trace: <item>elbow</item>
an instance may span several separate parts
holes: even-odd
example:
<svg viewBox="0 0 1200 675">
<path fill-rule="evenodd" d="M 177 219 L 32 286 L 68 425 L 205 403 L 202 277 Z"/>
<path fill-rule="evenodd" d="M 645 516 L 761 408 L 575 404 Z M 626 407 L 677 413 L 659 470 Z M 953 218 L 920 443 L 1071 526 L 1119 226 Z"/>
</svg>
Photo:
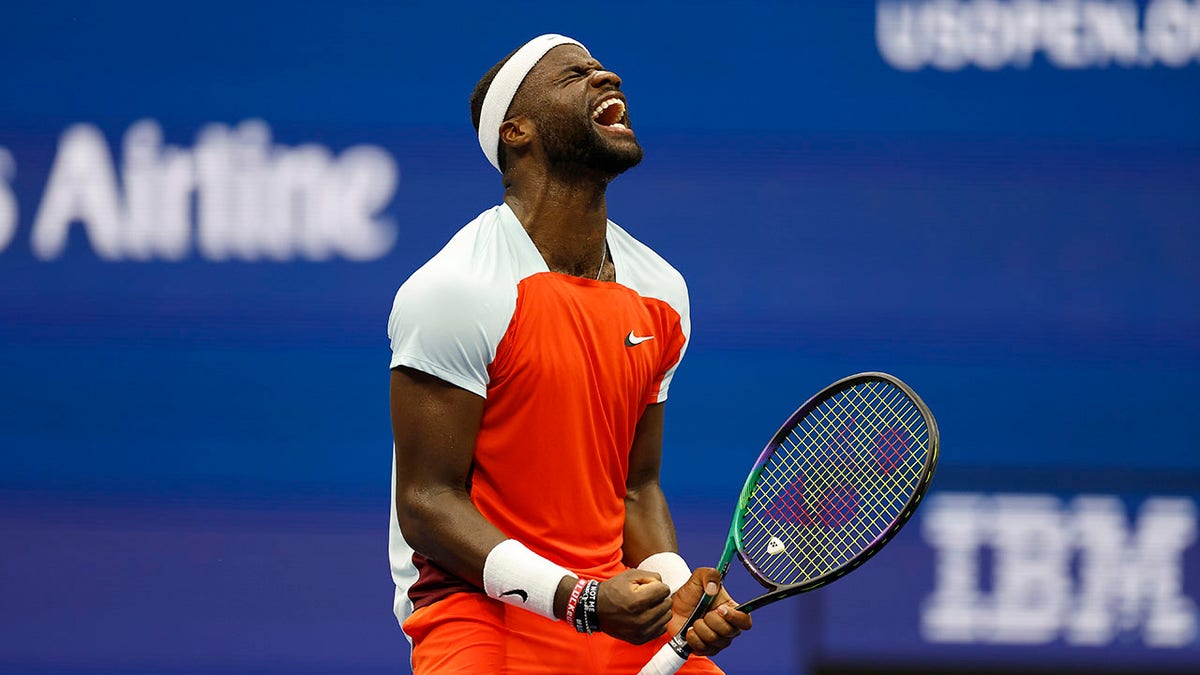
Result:
<svg viewBox="0 0 1200 675">
<path fill-rule="evenodd" d="M 664 495 L 659 483 L 656 478 L 655 480 L 650 480 L 627 486 L 624 500 L 627 506 L 635 506 L 649 502 L 664 499 Z"/>
<path fill-rule="evenodd" d="M 401 533 L 408 544 L 418 551 L 422 549 L 422 541 L 426 528 L 422 528 L 421 523 L 430 523 L 429 516 L 432 508 L 428 499 L 424 498 L 419 491 L 398 487 L 396 491 L 396 502 L 395 506 L 397 520 Z"/>
<path fill-rule="evenodd" d="M 436 549 L 435 540 L 437 525 L 454 506 L 445 501 L 454 497 L 445 491 L 434 491 L 418 489 L 405 489 L 398 486 L 396 496 L 396 513 L 398 525 L 405 540 L 413 549 L 426 555 Z"/>
</svg>

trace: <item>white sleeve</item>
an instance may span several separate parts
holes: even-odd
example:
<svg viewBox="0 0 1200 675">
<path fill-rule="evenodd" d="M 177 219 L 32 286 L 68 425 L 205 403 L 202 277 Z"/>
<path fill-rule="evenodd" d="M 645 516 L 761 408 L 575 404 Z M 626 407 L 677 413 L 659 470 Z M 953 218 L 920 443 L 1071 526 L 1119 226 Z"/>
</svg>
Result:
<svg viewBox="0 0 1200 675">
<path fill-rule="evenodd" d="M 389 319 L 388 328 L 392 351 L 391 368 L 406 366 L 429 374 L 485 398 L 490 377 L 488 369 L 494 359 L 496 347 L 515 309 L 515 288 L 507 289 L 459 274 L 440 273 L 438 267 L 427 265 L 415 273 L 397 292 Z"/>
<path fill-rule="evenodd" d="M 661 403 L 667 399 L 669 387 L 690 342 L 691 330 L 689 295 L 686 282 L 681 274 L 651 248 L 640 242 L 615 223 L 609 221 L 609 238 L 610 248 L 618 269 L 618 281 L 645 298 L 652 298 L 666 303 L 678 316 L 678 332 L 670 337 L 680 345 L 677 352 L 672 348 L 664 352 L 656 372 L 657 386 L 647 393 L 647 403 Z"/>
<path fill-rule="evenodd" d="M 670 385 L 690 342 L 691 327 L 690 322 L 690 302 L 686 285 L 682 276 L 678 276 L 677 288 L 670 295 L 668 302 L 678 314 L 680 323 L 679 328 L 682 334 L 683 341 L 678 352 L 678 356 L 672 364 L 667 367 L 662 377 L 658 390 L 656 402 L 661 403 L 667 399 Z"/>
</svg>

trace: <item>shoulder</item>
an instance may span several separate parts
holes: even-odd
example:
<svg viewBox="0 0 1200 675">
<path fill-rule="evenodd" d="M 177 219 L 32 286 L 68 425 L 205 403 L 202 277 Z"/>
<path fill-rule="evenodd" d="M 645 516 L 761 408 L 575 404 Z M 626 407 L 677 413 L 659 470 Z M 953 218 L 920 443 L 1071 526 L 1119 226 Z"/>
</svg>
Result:
<svg viewBox="0 0 1200 675">
<path fill-rule="evenodd" d="M 610 245 L 618 251 L 620 258 L 620 268 L 618 272 L 618 281 L 644 297 L 654 298 L 667 302 L 682 316 L 686 316 L 689 307 L 687 286 L 683 275 L 654 249 L 635 238 L 617 224 L 609 221 Z"/>
<path fill-rule="evenodd" d="M 444 325 L 451 332 L 466 322 L 477 322 L 487 310 L 505 306 L 507 298 L 515 293 L 514 282 L 498 249 L 498 219 L 494 208 L 481 214 L 457 232 L 443 248 L 409 277 L 396 292 L 389 322 L 389 333 L 394 334 L 401 324 L 412 323 Z"/>
<path fill-rule="evenodd" d="M 406 366 L 428 373 L 485 398 L 490 377 L 488 367 L 494 358 L 496 347 L 506 330 L 514 311 L 520 266 L 511 253 L 511 242 L 506 239 L 498 221 L 498 209 L 490 209 L 464 227 L 432 258 L 414 273 L 397 291 L 388 323 L 388 332 L 392 349 L 391 367 Z"/>
</svg>

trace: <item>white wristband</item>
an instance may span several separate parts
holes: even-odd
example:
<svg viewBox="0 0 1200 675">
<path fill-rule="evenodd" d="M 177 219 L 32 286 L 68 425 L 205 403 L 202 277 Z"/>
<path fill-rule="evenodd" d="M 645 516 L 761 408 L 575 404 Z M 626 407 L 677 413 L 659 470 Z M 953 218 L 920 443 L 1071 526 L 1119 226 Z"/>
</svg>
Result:
<svg viewBox="0 0 1200 675">
<path fill-rule="evenodd" d="M 484 590 L 488 596 L 506 603 L 519 606 L 552 620 L 557 620 L 554 614 L 554 599 L 563 576 L 575 576 L 568 570 L 555 564 L 533 552 L 516 540 L 508 539 L 496 545 L 489 553 L 486 559 L 483 572 Z"/>
<path fill-rule="evenodd" d="M 663 582 L 667 584 L 673 594 L 690 579 L 692 572 L 689 566 L 678 554 L 669 551 L 652 554 L 636 567 L 641 570 L 655 572 L 659 574 Z"/>
</svg>

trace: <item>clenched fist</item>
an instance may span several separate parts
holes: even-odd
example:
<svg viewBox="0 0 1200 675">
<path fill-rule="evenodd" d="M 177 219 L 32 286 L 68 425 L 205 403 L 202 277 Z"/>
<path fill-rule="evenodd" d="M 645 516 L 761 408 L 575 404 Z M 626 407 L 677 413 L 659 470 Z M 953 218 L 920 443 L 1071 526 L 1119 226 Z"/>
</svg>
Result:
<svg viewBox="0 0 1200 675">
<path fill-rule="evenodd" d="M 662 582 L 659 574 L 636 569 L 630 569 L 606 581 L 600 583 L 597 598 L 597 609 L 600 630 L 616 638 L 635 644 L 643 644 L 664 635 L 671 612 L 671 598 L 668 586 Z"/>
</svg>

